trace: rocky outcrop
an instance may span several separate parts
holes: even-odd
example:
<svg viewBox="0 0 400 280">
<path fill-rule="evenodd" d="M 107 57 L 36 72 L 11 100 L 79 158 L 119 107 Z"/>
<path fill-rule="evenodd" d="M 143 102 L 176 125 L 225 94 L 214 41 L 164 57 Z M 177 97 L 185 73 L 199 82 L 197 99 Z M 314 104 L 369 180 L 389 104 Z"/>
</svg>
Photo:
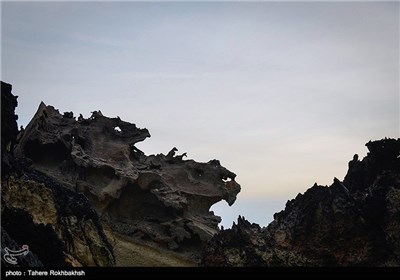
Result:
<svg viewBox="0 0 400 280">
<path fill-rule="evenodd" d="M 251 224 L 240 216 L 237 223 L 232 228 L 222 231 L 207 244 L 203 257 L 203 266 L 400 266 L 400 139 L 384 139 L 367 143 L 368 155 L 361 161 L 355 156 L 349 163 L 349 171 L 342 182 L 335 178 L 333 183 L 330 187 L 315 185 L 303 194 L 299 194 L 296 198 L 287 202 L 285 210 L 274 215 L 274 220 L 268 227 L 262 228 L 255 224 Z"/>
<path fill-rule="evenodd" d="M 15 113 L 15 109 L 18 104 L 17 100 L 17 96 L 15 96 L 11 93 L 12 89 L 11 85 L 1 81 L 1 163 L 2 161 L 1 168 L 2 174 L 5 174 L 9 172 L 11 167 L 12 153 L 11 149 L 15 143 L 16 138 L 18 133 L 18 129 L 17 122 L 18 117 Z"/>
<path fill-rule="evenodd" d="M 17 98 L 11 94 L 11 85 L 2 83 L 2 130 L 1 233 L 2 257 L 7 253 L 6 249 L 17 250 L 29 248 L 29 252 L 17 261 L 19 266 L 141 266 L 152 265 L 195 266 L 200 260 L 203 266 L 400 266 L 400 139 L 384 139 L 367 143 L 368 155 L 361 161 L 356 154 L 349 163 L 349 170 L 343 181 L 335 178 L 331 186 L 320 186 L 316 184 L 304 193 L 287 202 L 285 210 L 274 215 L 274 222 L 263 228 L 240 217 L 231 229 L 219 231 L 218 224 L 222 219 L 209 210 L 211 206 L 222 199 L 232 206 L 241 187 L 235 180 L 236 175 L 225 168 L 215 159 L 205 163 L 185 159 L 186 153 L 177 155 L 178 149 L 174 147 L 167 154 L 146 155 L 134 145 L 150 136 L 149 132 L 119 118 L 109 118 L 96 111 L 88 118 L 68 112 L 61 114 L 54 108 L 41 103 L 37 112 L 26 128 L 18 131 L 14 110 L 17 105 Z M 2 265 L 10 266 L 3 257 Z"/>
<path fill-rule="evenodd" d="M 83 195 L 78 195 L 58 185 L 39 173 L 26 173 L 18 178 L 11 176 L 2 186 L 2 202 L 4 206 L 2 213 L 2 226 L 14 240 L 21 244 L 28 244 L 30 248 L 45 265 L 66 266 L 112 266 L 114 263 L 113 250 L 104 233 L 98 217 L 87 200 Z"/>
<path fill-rule="evenodd" d="M 205 163 L 201 163 L 184 159 L 186 153 L 178 155 L 175 147 L 168 154 L 146 155 L 134 145 L 150 136 L 148 129 L 142 129 L 117 117 L 113 118 L 106 117 L 99 111 L 94 111 L 89 119 L 80 115 L 76 118 L 72 112 L 59 113 L 55 108 L 41 103 L 34 117 L 24 130 L 18 136 L 13 151 L 16 162 L 25 164 L 26 168 L 24 174 L 39 174 L 52 182 L 51 186 L 62 189 L 71 202 L 88 200 L 91 205 L 84 205 L 89 209 L 93 208 L 100 218 L 102 225 L 108 229 L 112 238 L 123 236 L 158 247 L 181 252 L 190 252 L 189 257 L 193 259 L 198 258 L 202 243 L 209 241 L 219 230 L 218 223 L 222 220 L 208 209 L 223 198 L 232 206 L 240 189 L 240 185 L 235 180 L 236 175 L 225 168 L 215 159 Z M 80 234 L 95 235 L 94 240 L 107 242 L 101 234 L 89 230 L 97 227 L 95 220 L 79 222 L 70 215 L 63 215 L 57 209 L 59 201 L 50 194 L 55 189 L 30 176 L 10 178 L 4 194 L 5 204 L 31 213 L 34 224 L 52 224 L 57 236 L 73 240 L 72 244 L 67 243 L 67 248 L 76 248 L 68 252 L 83 264 L 78 257 L 86 248 L 74 238 Z M 29 208 L 15 196 L 15 191 L 25 195 L 23 199 L 34 201 Z M 103 248 L 105 244 L 89 246 L 90 251 L 102 251 L 93 247 Z M 39 210 L 43 203 L 47 209 L 45 217 Z M 90 262 L 90 258 L 86 260 L 89 264 L 101 265 L 105 263 Z M 47 197 L 45 204 L 40 198 Z"/>
<path fill-rule="evenodd" d="M 2 265 L 11 266 L 112 266 L 115 262 L 112 248 L 106 237 L 97 214 L 92 208 L 86 197 L 67 189 L 45 174 L 29 167 L 25 158 L 14 159 L 14 150 L 17 139 L 16 128 L 16 118 L 14 111 L 17 104 L 16 99 L 11 93 L 11 86 L 2 84 L 1 92 L 2 98 L 2 123 L 7 124 L 2 129 L 2 147 L 6 146 L 6 150 L 2 149 L 1 214 L 1 224 L 2 236 L 1 240 L 2 258 L 6 254 L 6 250 L 20 250 L 23 245 L 28 245 L 29 250 L 28 254 L 17 259 L 16 264 L 11 264 L 2 259 Z"/>
</svg>

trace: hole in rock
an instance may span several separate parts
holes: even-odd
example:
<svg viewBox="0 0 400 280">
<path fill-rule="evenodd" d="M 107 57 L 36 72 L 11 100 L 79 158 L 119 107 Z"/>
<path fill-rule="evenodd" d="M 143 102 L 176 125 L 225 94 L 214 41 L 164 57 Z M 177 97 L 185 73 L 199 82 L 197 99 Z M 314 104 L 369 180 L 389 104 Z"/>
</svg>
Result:
<svg viewBox="0 0 400 280">
<path fill-rule="evenodd" d="M 120 197 L 112 202 L 108 207 L 108 212 L 118 219 L 126 219 L 131 221 L 147 221 L 156 219 L 160 222 L 168 221 L 176 215 L 174 209 L 165 206 L 155 195 L 148 191 L 143 190 L 135 184 L 128 184 L 122 191 Z"/>
<path fill-rule="evenodd" d="M 90 167 L 86 169 L 85 174 L 86 180 L 89 184 L 102 188 L 106 187 L 113 183 L 113 182 L 117 184 L 119 180 L 119 178 L 115 173 L 114 169 L 108 166 L 104 166 L 100 167 Z"/>
<path fill-rule="evenodd" d="M 114 128 L 114 131 L 118 132 L 122 132 L 121 128 L 118 126 Z"/>
<path fill-rule="evenodd" d="M 57 164 L 68 158 L 69 152 L 65 146 L 60 142 L 49 144 L 41 144 L 37 140 L 33 141 L 30 141 L 26 144 L 25 149 L 25 155 L 36 163 L 42 165 L 46 165 L 52 166 Z"/>
</svg>

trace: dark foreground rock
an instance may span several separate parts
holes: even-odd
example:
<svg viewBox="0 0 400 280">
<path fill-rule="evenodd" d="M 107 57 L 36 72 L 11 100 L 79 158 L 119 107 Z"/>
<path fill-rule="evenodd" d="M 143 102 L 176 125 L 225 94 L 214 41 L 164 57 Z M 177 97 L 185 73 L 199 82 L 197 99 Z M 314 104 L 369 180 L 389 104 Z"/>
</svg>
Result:
<svg viewBox="0 0 400 280">
<path fill-rule="evenodd" d="M 12 266 L 4 257 L 8 250 L 19 250 L 29 245 L 29 254 L 17 259 L 20 266 L 196 266 L 200 261 L 203 266 L 400 266 L 400 139 L 384 139 L 367 143 L 368 154 L 361 162 L 356 154 L 349 164 L 349 170 L 342 182 L 335 178 L 331 187 L 315 185 L 286 204 L 286 209 L 274 215 L 274 221 L 264 229 L 240 216 L 231 229 L 219 231 L 218 223 L 222 220 L 208 209 L 214 204 L 224 199 L 232 206 L 241 187 L 235 180 L 236 175 L 222 166 L 218 160 L 201 163 L 185 159 L 186 153 L 178 154 L 175 147 L 167 153 L 147 156 L 134 145 L 150 136 L 149 132 L 119 118 L 109 118 L 96 111 L 88 118 L 68 112 L 61 114 L 54 108 L 41 103 L 34 117 L 25 129 L 18 130 L 15 112 L 17 98 L 11 94 L 11 85 L 1 82 L 2 127 L 1 160 L 1 240 L 2 266 Z"/>
<path fill-rule="evenodd" d="M 72 265 L 88 265 L 107 266 L 114 265 L 113 244 L 119 248 L 129 238 L 152 246 L 184 253 L 195 261 L 199 258 L 202 244 L 208 241 L 219 231 L 218 224 L 222 219 L 209 210 L 212 205 L 224 199 L 232 206 L 241 187 L 235 181 L 236 175 L 225 168 L 215 159 L 205 163 L 184 159 L 186 153 L 178 155 L 175 147 L 169 153 L 147 156 L 134 145 L 150 136 L 148 130 L 138 128 L 133 124 L 123 121 L 119 117 L 111 118 L 103 116 L 100 111 L 96 111 L 87 119 L 80 115 L 76 118 L 72 112 L 59 113 L 55 108 L 41 103 L 35 115 L 26 128 L 16 133 L 16 117 L 14 113 L 16 98 L 11 95 L 11 86 L 3 83 L 2 88 L 2 115 L 8 135 L 2 135 L 2 148 L 6 146 L 2 162 L 4 166 L 2 184 L 2 226 L 17 244 L 35 244 L 30 247 L 44 265 L 62 265 L 68 262 Z M 47 243 L 37 237 L 42 235 L 48 236 Z M 30 230 L 21 233 L 26 223 Z M 129 252 L 117 253 L 126 256 Z M 122 263 L 127 264 L 126 258 Z"/>
<path fill-rule="evenodd" d="M 15 266 L 3 260 L 6 248 L 12 250 L 20 250 L 24 244 L 29 246 L 29 255 L 17 259 L 17 266 L 112 266 L 115 262 L 112 247 L 105 235 L 97 213 L 92 208 L 86 197 L 67 189 L 45 174 L 29 167 L 25 158 L 15 159 L 14 151 L 17 135 L 15 131 L 17 118 L 13 112 L 17 104 L 16 99 L 11 93 L 11 85 L 1 83 L 2 109 L 8 113 L 2 115 L 2 121 L 5 125 L 2 129 L 2 146 L 8 147 L 2 151 L 1 210 L 1 224 L 2 236 L 1 240 L 2 254 L 2 265 L 9 266 Z M 7 102 L 11 100 L 16 102 Z"/>
<path fill-rule="evenodd" d="M 214 237 L 205 248 L 202 265 L 207 266 L 400 266 L 400 139 L 384 139 L 367 143 L 368 155 L 361 161 L 355 156 L 349 163 L 349 171 L 342 182 L 336 178 L 330 187 L 315 185 L 294 199 L 287 202 L 285 210 L 274 215 L 274 220 L 268 227 L 262 228 L 256 224 L 252 224 L 240 217 L 231 229 L 224 230 Z"/>
</svg>

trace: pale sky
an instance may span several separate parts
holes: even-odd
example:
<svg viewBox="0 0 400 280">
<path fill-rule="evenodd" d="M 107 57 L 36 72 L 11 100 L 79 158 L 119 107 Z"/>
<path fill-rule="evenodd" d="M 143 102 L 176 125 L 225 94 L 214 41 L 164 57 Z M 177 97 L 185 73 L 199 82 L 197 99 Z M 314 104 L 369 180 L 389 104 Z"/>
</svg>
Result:
<svg viewBox="0 0 400 280">
<path fill-rule="evenodd" d="M 19 123 L 25 126 L 32 117 L 41 101 L 54 106 L 62 112 L 69 111 L 89 117 L 91 111 L 100 109 L 104 115 L 123 119 L 149 129 L 152 137 L 137 145 L 147 154 L 167 152 L 174 146 L 196 161 L 207 161 L 215 158 L 236 174 L 242 190 L 232 208 L 224 202 L 212 208 L 223 220 L 223 226 L 230 226 L 239 214 L 264 226 L 271 221 L 273 213 L 283 209 L 285 202 L 315 184 L 330 185 L 335 176 L 342 180 L 353 154 L 366 155 L 365 142 L 386 137 L 399 137 L 399 2 L 253 2 L 155 2 L 151 3 L 129 2 L 12 3 L 1 2 L 2 44 L 1 80 L 13 84 L 13 93 L 19 96 Z"/>
</svg>

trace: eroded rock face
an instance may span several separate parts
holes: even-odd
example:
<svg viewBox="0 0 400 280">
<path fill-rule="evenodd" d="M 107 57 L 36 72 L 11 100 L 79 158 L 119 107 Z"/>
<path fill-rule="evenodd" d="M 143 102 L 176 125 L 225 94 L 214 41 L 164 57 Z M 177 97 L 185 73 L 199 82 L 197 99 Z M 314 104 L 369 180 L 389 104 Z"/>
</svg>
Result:
<svg viewBox="0 0 400 280">
<path fill-rule="evenodd" d="M 28 244 L 31 250 L 37 254 L 44 265 L 66 266 L 114 266 L 113 250 L 104 233 L 98 217 L 85 197 L 55 184 L 39 173 L 26 173 L 19 178 L 11 177 L 2 184 L 2 202 L 5 206 L 2 210 L 2 227 L 19 243 Z"/>
<path fill-rule="evenodd" d="M 12 89 L 11 85 L 1 81 L 1 145 L 1 158 L 2 162 L 1 169 L 2 173 L 7 173 L 10 171 L 12 163 L 10 162 L 12 159 L 12 148 L 15 143 L 16 138 L 18 133 L 17 121 L 18 117 L 15 113 L 15 109 L 18 104 L 17 100 L 17 96 L 15 96 L 11 93 Z"/>
<path fill-rule="evenodd" d="M 1 245 L 3 258 L 6 248 L 13 250 L 20 250 L 23 245 L 29 245 L 29 254 L 18 259 L 17 266 L 113 266 L 115 262 L 112 248 L 105 235 L 97 213 L 92 208 L 86 197 L 64 187 L 46 174 L 28 167 L 26 158 L 14 159 L 15 144 L 22 135 L 22 132 L 18 133 L 14 110 L 17 104 L 16 99 L 11 93 L 11 86 L 2 84 L 1 92 L 2 104 L 2 147 L 1 214 L 1 228 L 2 232 Z M 2 265 L 7 266 L 15 266 L 6 262 L 2 257 Z"/>
<path fill-rule="evenodd" d="M 314 185 L 303 194 L 299 194 L 296 198 L 287 202 L 285 210 L 274 215 L 274 220 L 267 228 L 261 228 L 255 224 L 251 224 L 243 218 L 239 217 L 238 224 L 227 230 L 222 231 L 212 239 L 205 249 L 203 256 L 203 265 L 208 266 L 400 266 L 400 139 L 384 139 L 365 144 L 370 152 L 361 162 L 356 154 L 349 164 L 349 171 L 342 182 L 335 178 L 334 182 L 330 187 Z"/>
<path fill-rule="evenodd" d="M 177 148 L 172 149 L 167 155 L 161 154 L 147 156 L 134 145 L 150 136 L 148 130 L 138 128 L 133 124 L 123 121 L 119 117 L 109 118 L 102 115 L 100 111 L 94 112 L 90 118 L 86 119 L 80 116 L 76 120 L 71 112 L 61 114 L 54 108 L 41 103 L 37 112 L 25 130 L 18 138 L 18 143 L 15 149 L 15 155 L 18 160 L 27 159 L 30 163 L 30 168 L 41 172 L 53 180 L 77 194 L 86 196 L 103 221 L 114 231 L 139 239 L 152 242 L 171 249 L 179 249 L 189 247 L 197 247 L 218 232 L 218 225 L 220 218 L 209 211 L 211 206 L 222 199 L 226 200 L 229 205 L 233 204 L 241 186 L 235 182 L 235 174 L 220 165 L 219 161 L 213 160 L 203 163 L 183 159 L 186 154 L 175 155 Z"/>
</svg>

